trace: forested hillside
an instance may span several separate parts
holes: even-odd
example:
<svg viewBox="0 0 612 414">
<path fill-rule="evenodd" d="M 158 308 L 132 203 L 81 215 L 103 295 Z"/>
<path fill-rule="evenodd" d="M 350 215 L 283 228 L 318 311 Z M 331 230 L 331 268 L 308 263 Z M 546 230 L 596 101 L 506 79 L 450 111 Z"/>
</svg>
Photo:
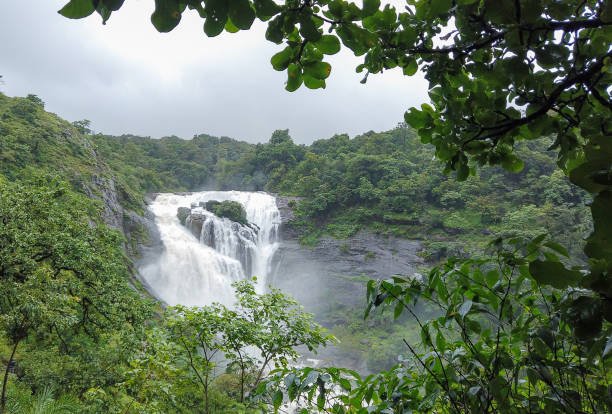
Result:
<svg viewBox="0 0 612 414">
<path fill-rule="evenodd" d="M 135 194 L 169 191 L 188 191 L 208 187 L 215 188 L 217 173 L 225 164 L 239 159 L 252 150 L 253 145 L 225 137 L 218 138 L 203 134 L 195 136 L 188 140 L 177 137 L 167 137 L 155 139 L 126 135 L 118 137 L 98 135 L 92 137 L 100 153 L 114 172 L 120 176 L 123 183 Z"/>
<path fill-rule="evenodd" d="M 267 143 L 253 145 L 229 139 L 200 135 L 188 140 L 170 137 L 159 140 L 130 136 L 114 137 L 96 135 L 93 139 L 103 157 L 133 193 L 196 190 L 205 188 L 259 190 L 304 198 L 297 206 L 299 217 L 294 224 L 302 233 L 305 245 L 315 243 L 323 232 L 342 239 L 364 228 L 381 233 L 424 240 L 427 247 L 424 257 L 436 261 L 445 257 L 479 251 L 491 237 L 516 235 L 532 237 L 547 231 L 560 238 L 579 258 L 582 239 L 590 230 L 586 194 L 571 185 L 563 173 L 556 168 L 554 152 L 546 151 L 551 142 L 537 141 L 525 144 L 518 151 L 526 166 L 518 175 L 499 168 L 481 171 L 466 181 L 457 183 L 443 173 L 431 147 L 421 144 L 412 128 L 402 124 L 393 130 L 379 133 L 369 132 L 351 139 L 346 134 L 319 141 L 307 146 L 294 144 L 287 130 L 276 131 Z"/>
<path fill-rule="evenodd" d="M 126 256 L 123 235 L 118 231 L 123 229 L 123 211 L 118 202 L 126 201 L 120 188 L 115 188 L 113 174 L 98 156 L 93 142 L 69 123 L 44 110 L 44 103 L 38 97 L 10 98 L 0 94 L 0 273 L 0 353 L 3 364 L 2 412 L 34 412 L 38 409 L 79 411 L 88 405 L 95 413 L 99 408 L 97 393 L 104 388 L 108 390 L 125 380 L 125 373 L 130 355 L 122 350 L 134 346 L 154 308 L 147 294 L 136 284 L 130 262 Z M 19 381 L 6 381 L 14 375 Z"/>
<path fill-rule="evenodd" d="M 301 235 L 301 242 L 306 247 L 316 244 L 320 236 L 327 235 L 344 239 L 364 230 L 423 241 L 424 250 L 419 253 L 430 264 L 455 256 L 465 257 L 482 255 L 487 244 L 496 237 L 519 237 L 532 238 L 547 232 L 567 246 L 576 262 L 582 261 L 583 239 L 591 229 L 586 194 L 570 184 L 564 174 L 556 168 L 554 153 L 547 150 L 551 142 L 538 141 L 525 144 L 517 151 L 526 164 L 521 173 L 511 173 L 500 168 L 484 170 L 460 183 L 443 173 L 431 147 L 422 144 L 409 126 L 400 123 L 394 130 L 379 133 L 371 132 L 352 138 L 344 134 L 317 141 L 308 146 L 294 144 L 287 130 L 277 130 L 266 143 L 252 145 L 225 138 L 198 136 L 191 140 L 182 140 L 175 137 L 158 140 L 138 137 L 93 136 L 105 158 L 127 177 L 140 177 L 131 188 L 155 192 L 206 189 L 225 189 L 260 190 L 301 198 L 294 206 L 297 216 L 291 226 Z M 331 305 L 321 316 L 325 324 L 343 342 L 340 346 L 346 356 L 371 371 L 392 366 L 403 349 L 407 325 L 414 332 L 415 324 L 406 320 L 395 325 L 388 317 L 372 318 L 366 322 L 361 319 L 362 306 L 348 309 Z M 363 343 L 376 345 L 364 348 Z M 202 159 L 203 164 L 191 162 Z"/>
<path fill-rule="evenodd" d="M 563 240 L 575 254 L 581 250 L 580 241 L 590 230 L 585 194 L 569 184 L 567 178 L 556 168 L 554 152 L 546 151 L 551 142 L 539 141 L 527 143 L 519 153 L 526 166 L 519 175 L 499 169 L 487 169 L 459 184 L 442 173 L 432 148 L 420 143 L 413 130 L 405 125 L 380 133 L 370 132 L 352 139 L 342 134 L 306 146 L 293 144 L 288 131 L 276 131 L 267 143 L 254 145 L 228 138 L 199 135 L 188 140 L 175 137 L 158 139 L 130 136 L 118 137 L 82 134 L 71 125 L 44 111 L 39 98 L 13 99 L 1 95 L 3 139 L 1 172 L 9 179 L 20 178 L 43 171 L 58 173 L 82 193 L 102 197 L 111 185 L 121 206 L 142 212 L 145 193 L 198 190 L 205 188 L 258 190 L 303 197 L 298 208 L 300 220 L 295 223 L 304 233 L 304 243 L 314 243 L 322 231 L 341 238 L 353 234 L 364 226 L 379 232 L 427 240 L 426 257 L 436 260 L 446 256 L 465 254 L 467 249 L 480 247 L 478 241 L 487 240 L 490 235 L 514 235 L 535 236 L 547 230 Z M 103 205 L 107 210 L 118 209 L 117 205 Z"/>
</svg>

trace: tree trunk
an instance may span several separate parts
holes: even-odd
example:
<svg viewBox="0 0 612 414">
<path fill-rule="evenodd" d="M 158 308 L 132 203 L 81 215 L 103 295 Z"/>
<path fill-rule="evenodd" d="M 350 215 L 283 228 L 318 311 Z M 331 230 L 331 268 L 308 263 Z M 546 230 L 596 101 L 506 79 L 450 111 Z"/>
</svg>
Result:
<svg viewBox="0 0 612 414">
<path fill-rule="evenodd" d="M 208 369 L 207 372 L 204 377 L 205 381 L 204 386 L 204 394 L 205 408 L 205 412 L 206 414 L 210 414 L 209 398 L 208 389 L 209 382 L 209 378 Z"/>
<path fill-rule="evenodd" d="M 258 373 L 253 385 L 253 388 L 257 387 L 257 386 L 261 380 L 262 377 L 265 369 L 270 360 L 266 357 L 261 368 Z"/>
<path fill-rule="evenodd" d="M 244 392 L 245 384 L 245 368 L 243 364 L 241 367 L 241 393 L 240 402 L 242 403 L 244 402 L 244 398 L 245 390 Z"/>
<path fill-rule="evenodd" d="M 0 402 L 0 414 L 5 414 L 6 406 L 6 391 L 8 379 L 9 371 L 12 364 L 17 347 L 20 341 L 16 341 L 14 345 L 9 359 L 6 367 L 3 380 L 2 391 Z"/>
</svg>

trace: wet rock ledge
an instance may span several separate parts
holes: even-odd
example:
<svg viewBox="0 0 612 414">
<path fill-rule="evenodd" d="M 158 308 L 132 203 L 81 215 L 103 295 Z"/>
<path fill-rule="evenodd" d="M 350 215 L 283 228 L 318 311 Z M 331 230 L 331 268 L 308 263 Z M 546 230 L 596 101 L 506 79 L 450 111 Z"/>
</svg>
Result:
<svg viewBox="0 0 612 414">
<path fill-rule="evenodd" d="M 309 310 L 316 313 L 322 304 L 333 303 L 337 305 L 352 307 L 363 307 L 365 303 L 365 284 L 368 279 L 385 279 L 395 275 L 413 275 L 423 263 L 423 259 L 417 255 L 422 248 L 420 241 L 409 240 L 362 231 L 346 239 L 337 239 L 327 236 L 321 238 L 316 246 L 311 248 L 300 245 L 298 233 L 288 224 L 294 216 L 289 203 L 297 198 L 277 196 L 277 204 L 281 213 L 281 234 L 282 242 L 277 255 L 272 284 L 292 294 Z"/>
</svg>

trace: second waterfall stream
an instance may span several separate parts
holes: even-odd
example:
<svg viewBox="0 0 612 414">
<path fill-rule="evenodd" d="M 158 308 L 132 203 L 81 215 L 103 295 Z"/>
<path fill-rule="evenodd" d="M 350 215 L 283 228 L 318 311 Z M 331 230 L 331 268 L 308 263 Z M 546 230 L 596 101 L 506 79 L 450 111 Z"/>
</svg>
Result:
<svg viewBox="0 0 612 414">
<path fill-rule="evenodd" d="M 200 306 L 218 302 L 228 306 L 233 304 L 233 293 L 231 285 L 234 281 L 256 276 L 258 280 L 258 289 L 262 294 L 272 270 L 274 255 L 279 246 L 278 233 L 280 222 L 280 215 L 274 196 L 259 192 L 223 191 L 205 191 L 186 194 L 159 194 L 149 208 L 155 216 L 155 220 L 164 248 L 161 254 L 139 269 L 140 274 L 158 298 L 171 305 L 181 304 L 191 306 Z M 216 216 L 205 209 L 205 202 L 212 201 L 237 201 L 244 207 L 249 225 L 244 225 Z M 177 215 L 179 207 L 188 208 L 191 213 L 183 225 Z"/>
</svg>

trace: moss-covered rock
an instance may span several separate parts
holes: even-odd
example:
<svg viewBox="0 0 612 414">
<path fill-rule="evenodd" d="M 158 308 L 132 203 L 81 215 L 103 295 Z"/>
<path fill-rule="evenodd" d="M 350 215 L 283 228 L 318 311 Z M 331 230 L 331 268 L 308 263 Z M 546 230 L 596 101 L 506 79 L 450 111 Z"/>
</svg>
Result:
<svg viewBox="0 0 612 414">
<path fill-rule="evenodd" d="M 191 209 L 187 207 L 179 207 L 177 211 L 177 216 L 181 224 L 184 225 L 188 216 L 191 214 Z"/>
<path fill-rule="evenodd" d="M 214 200 L 210 200 L 206 205 L 207 209 L 219 217 L 224 217 L 244 225 L 248 224 L 245 208 L 239 202 L 233 201 L 225 201 L 219 202 Z"/>
<path fill-rule="evenodd" d="M 214 210 L 220 203 L 219 201 L 215 200 L 208 200 L 210 201 L 202 202 L 201 201 L 200 205 L 210 212 L 214 212 Z"/>
</svg>

